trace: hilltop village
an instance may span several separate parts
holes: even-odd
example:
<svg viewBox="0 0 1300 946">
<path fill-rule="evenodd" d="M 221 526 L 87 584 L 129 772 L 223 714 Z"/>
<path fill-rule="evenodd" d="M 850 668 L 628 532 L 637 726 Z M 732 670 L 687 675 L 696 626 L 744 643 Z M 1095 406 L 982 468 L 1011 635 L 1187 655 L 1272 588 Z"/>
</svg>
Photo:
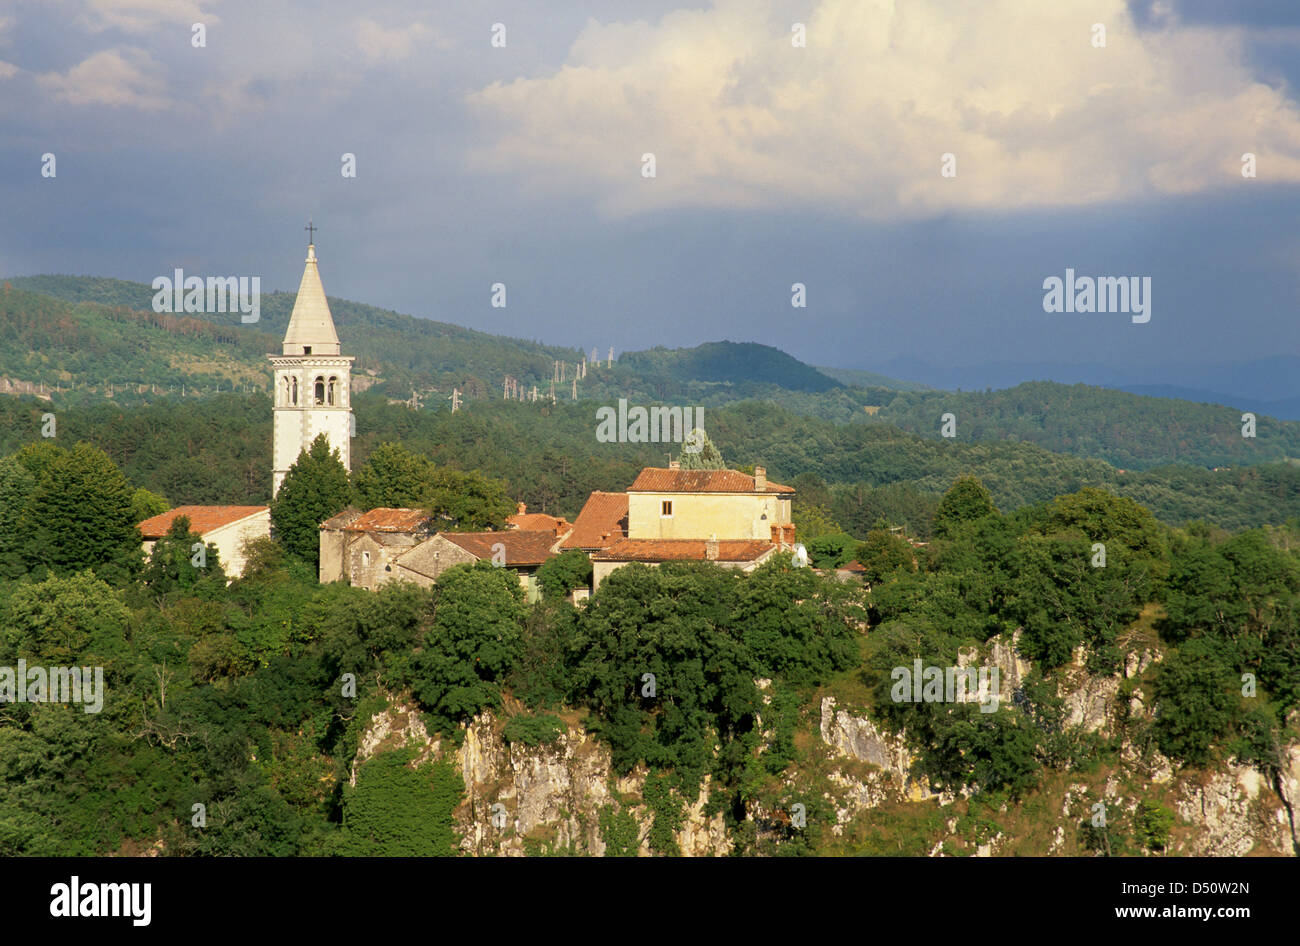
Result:
<svg viewBox="0 0 1300 946">
<path fill-rule="evenodd" d="M 426 588 L 454 565 L 483 561 L 515 571 L 529 601 L 539 598 L 535 571 L 551 557 L 575 549 L 588 554 L 593 566 L 592 586 L 573 590 L 574 603 L 594 593 L 611 571 L 630 562 L 707 561 L 749 573 L 779 551 L 797 551 L 791 511 L 794 488 L 767 480 L 765 467 L 755 467 L 752 474 L 726 469 L 683 469 L 677 460 L 665 468 L 645 468 L 623 492 L 593 491 L 574 522 L 542 513 L 530 513 L 522 502 L 501 531 L 447 531 L 421 508 L 349 508 L 320 524 L 319 581 L 343 582 L 372 591 L 392 581 L 409 581 Z M 280 354 L 269 356 L 274 374 L 273 496 L 278 493 L 293 464 L 322 434 L 346 470 L 351 471 L 351 357 L 343 354 L 319 272 L 314 243 L 309 244 L 304 270 Z M 179 506 L 139 523 L 146 556 L 182 515 L 189 519 L 191 531 L 216 548 L 228 578 L 242 576 L 246 542 L 271 535 L 270 507 L 239 505 Z"/>
</svg>

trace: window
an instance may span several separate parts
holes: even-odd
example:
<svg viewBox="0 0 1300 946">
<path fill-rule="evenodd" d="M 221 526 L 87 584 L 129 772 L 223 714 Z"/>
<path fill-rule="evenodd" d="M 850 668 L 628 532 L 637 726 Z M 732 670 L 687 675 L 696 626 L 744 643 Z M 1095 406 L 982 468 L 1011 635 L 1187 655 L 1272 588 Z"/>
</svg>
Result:
<svg viewBox="0 0 1300 946">
<path fill-rule="evenodd" d="M 661 517 L 672 517 L 673 513 L 673 505 L 672 501 L 662 501 Z"/>
<path fill-rule="evenodd" d="M 336 404 L 336 392 L 338 385 L 338 380 L 336 376 L 331 376 L 328 383 L 327 396 L 327 403 L 332 406 Z"/>
<path fill-rule="evenodd" d="M 295 376 L 292 380 L 291 393 L 291 401 L 292 405 L 297 406 L 299 399 L 299 385 L 298 380 Z"/>
<path fill-rule="evenodd" d="M 303 351 L 303 355 L 309 355 L 313 352 L 311 346 L 304 346 Z"/>
<path fill-rule="evenodd" d="M 287 376 L 283 376 L 283 396 L 281 400 L 282 404 L 290 404 L 290 380 Z"/>
<path fill-rule="evenodd" d="M 363 567 L 368 567 L 370 564 L 370 551 L 362 551 L 362 563 Z"/>
<path fill-rule="evenodd" d="M 315 379 L 314 388 L 314 403 L 317 405 L 323 405 L 325 402 L 325 383 L 323 377 L 319 376 Z"/>
</svg>

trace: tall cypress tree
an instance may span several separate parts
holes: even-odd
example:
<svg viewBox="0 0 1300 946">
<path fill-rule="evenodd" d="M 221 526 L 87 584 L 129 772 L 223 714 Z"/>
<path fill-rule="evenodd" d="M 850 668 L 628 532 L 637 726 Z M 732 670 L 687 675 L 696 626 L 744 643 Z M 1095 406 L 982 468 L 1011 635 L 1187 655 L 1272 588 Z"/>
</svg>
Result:
<svg viewBox="0 0 1300 946">
<path fill-rule="evenodd" d="M 321 433 L 312 443 L 309 449 L 301 454 L 286 475 L 271 505 L 271 519 L 276 535 L 287 553 L 315 567 L 319 566 L 319 524 L 348 507 L 352 494 L 347 473 L 336 450 L 331 451 L 326 435 Z"/>
</svg>

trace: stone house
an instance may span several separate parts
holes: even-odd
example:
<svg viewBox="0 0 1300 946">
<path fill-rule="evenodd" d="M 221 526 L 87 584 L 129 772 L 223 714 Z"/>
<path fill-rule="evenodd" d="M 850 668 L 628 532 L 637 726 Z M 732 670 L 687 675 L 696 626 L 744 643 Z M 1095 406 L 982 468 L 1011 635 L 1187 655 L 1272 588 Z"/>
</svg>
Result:
<svg viewBox="0 0 1300 946">
<path fill-rule="evenodd" d="M 429 516 L 422 510 L 402 508 L 379 507 L 364 513 L 355 509 L 348 509 L 320 525 L 319 581 L 323 583 L 346 580 L 355 586 L 373 590 L 392 580 L 391 564 L 400 555 L 431 536 Z"/>
</svg>

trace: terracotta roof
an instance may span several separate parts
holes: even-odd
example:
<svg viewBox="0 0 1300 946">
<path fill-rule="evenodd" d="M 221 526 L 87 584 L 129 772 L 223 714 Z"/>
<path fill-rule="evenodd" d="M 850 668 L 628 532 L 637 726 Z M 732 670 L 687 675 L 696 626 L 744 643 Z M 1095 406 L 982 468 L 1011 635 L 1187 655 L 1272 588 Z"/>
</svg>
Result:
<svg viewBox="0 0 1300 946">
<path fill-rule="evenodd" d="M 654 562 L 686 560 L 703 561 L 707 559 L 707 541 L 701 540 L 623 539 L 610 547 L 593 555 L 593 561 L 631 561 Z M 722 540 L 717 542 L 718 552 L 716 561 L 729 562 L 753 562 L 777 548 L 773 543 L 761 540 Z"/>
<path fill-rule="evenodd" d="M 345 528 L 361 516 L 362 512 L 354 507 L 349 507 L 343 511 L 321 523 L 320 529 L 341 530 Z"/>
<path fill-rule="evenodd" d="M 423 510 L 402 508 L 378 507 L 365 513 L 343 527 L 348 531 L 363 532 L 417 532 L 426 530 L 429 517 Z"/>
<path fill-rule="evenodd" d="M 556 554 L 551 550 L 557 539 L 553 531 L 535 530 L 508 530 L 499 532 L 439 533 L 440 536 L 483 560 L 491 560 L 496 544 L 504 545 L 506 566 L 521 566 L 539 564 Z"/>
<path fill-rule="evenodd" d="M 649 492 L 669 492 L 792 493 L 796 491 L 791 487 L 769 482 L 763 490 L 757 488 L 754 477 L 734 470 L 691 470 L 652 468 L 644 468 L 628 491 Z"/>
<path fill-rule="evenodd" d="M 519 530 L 528 531 L 550 531 L 555 534 L 563 534 L 570 527 L 565 519 L 541 513 L 524 513 L 509 516 L 506 520 L 507 524 Z"/>
<path fill-rule="evenodd" d="M 260 512 L 268 511 L 268 506 L 212 506 L 190 505 L 177 507 L 139 523 L 139 529 L 146 540 L 159 539 L 167 534 L 175 518 L 182 515 L 187 516 L 190 521 L 190 531 L 200 535 L 241 520 Z"/>
<path fill-rule="evenodd" d="M 564 549 L 596 549 L 605 548 L 626 537 L 629 504 L 627 494 L 593 491 L 575 521 L 571 533 L 560 546 Z"/>
<path fill-rule="evenodd" d="M 858 574 L 865 573 L 866 569 L 860 562 L 853 560 L 839 567 L 838 571 L 845 571 Z"/>
</svg>

